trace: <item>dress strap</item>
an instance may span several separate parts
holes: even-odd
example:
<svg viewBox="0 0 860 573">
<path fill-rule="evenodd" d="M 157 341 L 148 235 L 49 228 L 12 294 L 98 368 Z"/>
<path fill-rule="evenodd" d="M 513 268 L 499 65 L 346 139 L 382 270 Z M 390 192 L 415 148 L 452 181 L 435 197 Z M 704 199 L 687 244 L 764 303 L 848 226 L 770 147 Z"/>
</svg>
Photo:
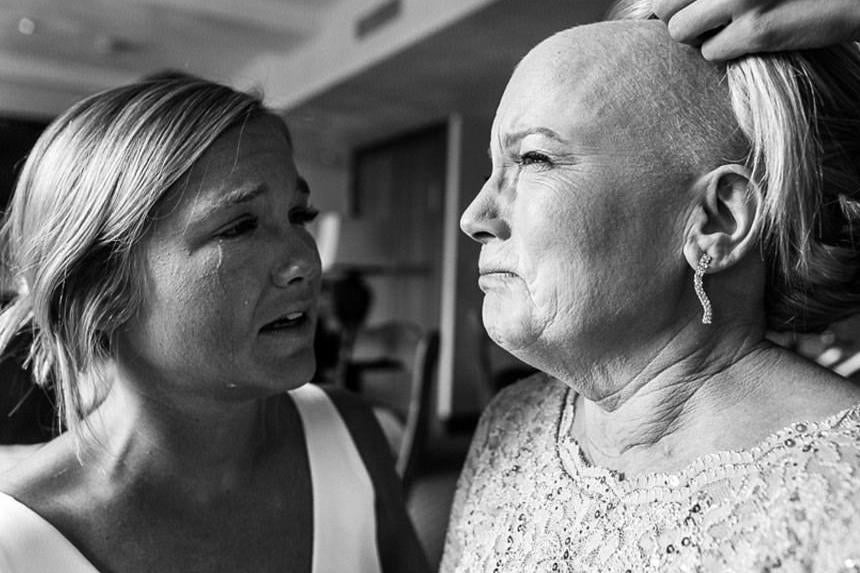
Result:
<svg viewBox="0 0 860 573">
<path fill-rule="evenodd" d="M 372 482 L 347 427 L 325 392 L 316 385 L 306 384 L 289 392 L 300 414 L 305 434 L 313 491 L 313 573 L 333 573 L 347 571 L 362 573 L 381 573 L 376 541 L 375 497 Z"/>
<path fill-rule="evenodd" d="M 80 573 L 98 573 L 97 569 L 82 555 L 78 549 L 51 524 L 28 507 L 7 494 L 0 492 L 0 570 L 4 573 L 42 573 L 49 572 Z"/>
</svg>

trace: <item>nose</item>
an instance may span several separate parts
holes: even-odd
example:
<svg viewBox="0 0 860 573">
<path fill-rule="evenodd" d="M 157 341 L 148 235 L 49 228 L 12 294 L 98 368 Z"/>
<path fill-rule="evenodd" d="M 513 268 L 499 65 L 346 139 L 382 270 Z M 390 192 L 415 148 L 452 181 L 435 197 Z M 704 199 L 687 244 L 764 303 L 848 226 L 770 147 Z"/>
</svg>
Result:
<svg viewBox="0 0 860 573">
<path fill-rule="evenodd" d="M 273 282 L 276 286 L 283 287 L 287 287 L 301 283 L 309 279 L 311 275 L 307 266 L 299 263 L 292 263 L 278 268 L 273 274 Z"/>
<path fill-rule="evenodd" d="M 283 288 L 298 286 L 308 283 L 312 283 L 319 280 L 321 273 L 321 265 L 317 249 L 312 240 L 298 241 L 299 245 L 294 244 L 297 239 L 293 238 L 293 248 L 286 249 L 280 262 L 276 264 L 272 272 L 272 281 L 275 286 Z"/>
<path fill-rule="evenodd" d="M 483 244 L 487 243 L 493 239 L 507 239 L 510 235 L 510 228 L 501 213 L 501 207 L 500 178 L 494 174 L 485 183 L 477 195 L 463 213 L 460 220 L 460 227 L 462 231 L 476 241 Z"/>
</svg>

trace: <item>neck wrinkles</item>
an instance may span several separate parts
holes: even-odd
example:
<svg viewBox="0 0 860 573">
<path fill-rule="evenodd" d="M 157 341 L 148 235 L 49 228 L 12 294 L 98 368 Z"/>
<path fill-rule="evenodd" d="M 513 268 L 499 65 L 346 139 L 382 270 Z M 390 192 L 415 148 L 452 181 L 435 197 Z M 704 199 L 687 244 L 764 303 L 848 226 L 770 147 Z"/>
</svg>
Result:
<svg viewBox="0 0 860 573">
<path fill-rule="evenodd" d="M 626 473 L 669 471 L 681 467 L 701 454 L 719 449 L 719 435 L 714 430 L 735 406 L 756 389 L 760 376 L 769 361 L 766 350 L 772 346 L 763 339 L 760 328 L 736 327 L 709 332 L 707 338 L 692 339 L 686 330 L 680 332 L 636 368 L 601 369 L 599 376 L 586 377 L 588 387 L 570 383 L 575 390 L 579 386 L 587 390 L 577 394 L 576 413 L 570 431 L 586 458 L 593 464 Z M 612 392 L 587 398 L 588 389 L 617 388 Z"/>
</svg>

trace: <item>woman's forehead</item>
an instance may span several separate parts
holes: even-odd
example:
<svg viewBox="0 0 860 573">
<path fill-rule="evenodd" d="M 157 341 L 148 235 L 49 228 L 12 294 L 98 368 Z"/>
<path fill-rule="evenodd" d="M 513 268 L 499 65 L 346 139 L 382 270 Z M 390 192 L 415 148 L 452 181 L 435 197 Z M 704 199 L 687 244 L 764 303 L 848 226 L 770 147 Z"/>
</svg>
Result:
<svg viewBox="0 0 860 573">
<path fill-rule="evenodd" d="M 270 157 L 288 159 L 292 157 L 292 147 L 282 123 L 276 118 L 268 116 L 256 116 L 233 126 L 220 135 L 201 156 L 196 163 L 191 172 L 199 171 L 201 167 L 207 171 L 225 159 L 231 160 L 223 166 L 230 168 L 235 168 L 241 160 L 259 161 Z"/>
<path fill-rule="evenodd" d="M 231 196 L 254 198 L 274 188 L 298 189 L 299 178 L 292 156 L 292 150 L 284 129 L 279 127 L 276 119 L 261 117 L 232 127 L 218 137 L 163 199 L 157 211 L 163 216 L 178 211 L 186 211 L 189 216 L 196 217 L 207 211 L 211 211 Z"/>
</svg>

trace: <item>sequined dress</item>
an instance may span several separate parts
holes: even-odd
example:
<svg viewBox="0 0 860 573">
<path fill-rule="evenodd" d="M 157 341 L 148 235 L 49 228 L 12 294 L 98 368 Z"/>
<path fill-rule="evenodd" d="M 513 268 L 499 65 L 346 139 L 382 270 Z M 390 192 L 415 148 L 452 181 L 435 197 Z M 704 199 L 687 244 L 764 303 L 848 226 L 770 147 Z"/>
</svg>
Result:
<svg viewBox="0 0 860 573">
<path fill-rule="evenodd" d="M 860 404 L 822 421 L 794 423 L 749 450 L 711 454 L 698 459 L 679 473 L 626 476 L 589 464 L 568 431 L 573 420 L 575 392 L 541 373 L 501 392 L 482 418 L 457 488 L 441 568 L 441 572 L 522 572 L 769 571 L 860 572 Z"/>
</svg>

